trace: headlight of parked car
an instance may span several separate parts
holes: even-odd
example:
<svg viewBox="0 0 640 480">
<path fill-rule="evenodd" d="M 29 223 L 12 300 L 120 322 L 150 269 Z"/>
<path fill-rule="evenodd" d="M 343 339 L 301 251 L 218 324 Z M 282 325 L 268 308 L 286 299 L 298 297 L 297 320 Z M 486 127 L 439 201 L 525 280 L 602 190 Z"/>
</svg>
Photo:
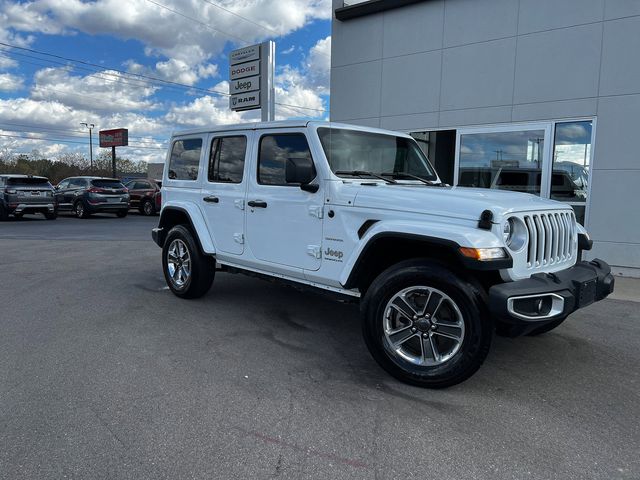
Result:
<svg viewBox="0 0 640 480">
<path fill-rule="evenodd" d="M 519 251 L 526 245 L 528 238 L 528 232 L 526 226 L 522 220 L 516 217 L 511 217 L 503 224 L 503 240 L 509 249 L 515 252 Z"/>
</svg>

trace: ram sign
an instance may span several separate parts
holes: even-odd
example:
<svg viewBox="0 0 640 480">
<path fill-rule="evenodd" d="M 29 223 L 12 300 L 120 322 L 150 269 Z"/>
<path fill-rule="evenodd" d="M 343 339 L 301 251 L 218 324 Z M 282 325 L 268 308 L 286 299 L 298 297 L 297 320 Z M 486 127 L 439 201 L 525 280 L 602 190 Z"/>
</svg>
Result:
<svg viewBox="0 0 640 480">
<path fill-rule="evenodd" d="M 99 143 L 100 147 L 107 147 L 128 146 L 128 129 L 113 129 L 111 130 L 103 130 L 99 132 Z"/>
</svg>

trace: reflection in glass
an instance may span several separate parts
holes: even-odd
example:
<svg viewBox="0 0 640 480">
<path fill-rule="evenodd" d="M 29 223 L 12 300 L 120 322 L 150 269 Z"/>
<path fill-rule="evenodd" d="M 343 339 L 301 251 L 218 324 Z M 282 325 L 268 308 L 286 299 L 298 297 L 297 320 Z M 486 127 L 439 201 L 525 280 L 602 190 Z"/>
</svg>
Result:
<svg viewBox="0 0 640 480">
<path fill-rule="evenodd" d="M 524 192 L 540 195 L 545 130 L 525 130 L 500 132 L 464 134 L 460 138 L 459 169 L 458 185 L 463 186 L 500 189 Z"/>
<path fill-rule="evenodd" d="M 551 188 L 551 198 L 557 200 L 574 204 L 577 220 L 584 225 L 585 204 L 587 197 L 589 178 L 589 169 L 591 150 L 592 121 L 580 121 L 578 122 L 557 123 L 555 129 L 555 136 L 553 158 L 553 170 Z"/>
</svg>

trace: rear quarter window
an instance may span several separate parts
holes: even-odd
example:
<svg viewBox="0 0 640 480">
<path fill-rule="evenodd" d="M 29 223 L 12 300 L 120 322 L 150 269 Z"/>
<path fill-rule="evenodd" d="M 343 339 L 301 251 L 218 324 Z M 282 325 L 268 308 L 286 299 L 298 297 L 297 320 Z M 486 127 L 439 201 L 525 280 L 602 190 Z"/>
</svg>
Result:
<svg viewBox="0 0 640 480">
<path fill-rule="evenodd" d="M 173 143 L 169 165 L 168 178 L 172 180 L 186 180 L 193 181 L 197 180 L 202 147 L 202 139 L 199 138 L 195 139 L 188 139 L 178 140 Z"/>
</svg>

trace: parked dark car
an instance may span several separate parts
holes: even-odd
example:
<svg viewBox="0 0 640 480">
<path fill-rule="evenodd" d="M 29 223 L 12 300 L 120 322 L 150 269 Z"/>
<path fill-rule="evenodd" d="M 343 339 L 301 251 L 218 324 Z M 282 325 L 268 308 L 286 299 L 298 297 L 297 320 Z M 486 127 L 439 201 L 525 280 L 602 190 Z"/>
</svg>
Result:
<svg viewBox="0 0 640 480">
<path fill-rule="evenodd" d="M 79 218 L 85 218 L 95 213 L 114 213 L 119 217 L 124 217 L 128 214 L 129 206 L 129 194 L 127 189 L 118 179 L 98 177 L 73 177 L 62 180 L 54 189 L 59 211 L 71 211 Z"/>
<path fill-rule="evenodd" d="M 42 213 L 49 220 L 53 220 L 57 217 L 56 200 L 53 187 L 47 178 L 38 176 L 30 176 L 14 174 L 4 174 L 0 176 L 0 220 L 7 220 L 10 214 L 17 218 L 19 218 L 26 213 Z"/>
<path fill-rule="evenodd" d="M 155 196 L 160 190 L 160 186 L 155 181 L 143 179 L 134 179 L 125 184 L 129 191 L 130 197 L 130 208 L 139 210 L 142 215 L 155 215 L 159 210 L 157 207 Z"/>
</svg>

